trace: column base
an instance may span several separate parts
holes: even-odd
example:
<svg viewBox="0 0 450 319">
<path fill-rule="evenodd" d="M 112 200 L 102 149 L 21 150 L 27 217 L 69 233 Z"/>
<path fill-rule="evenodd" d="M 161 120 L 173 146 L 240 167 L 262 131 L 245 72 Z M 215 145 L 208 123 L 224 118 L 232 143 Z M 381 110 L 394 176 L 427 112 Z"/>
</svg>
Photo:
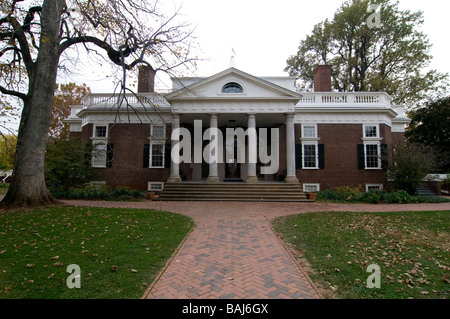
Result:
<svg viewBox="0 0 450 319">
<path fill-rule="evenodd" d="M 287 176 L 285 179 L 285 183 L 292 184 L 298 184 L 299 182 L 299 181 L 296 176 Z"/>
<path fill-rule="evenodd" d="M 248 176 L 246 182 L 248 184 L 257 184 L 259 183 L 259 179 L 255 176 Z"/>
<path fill-rule="evenodd" d="M 182 183 L 182 180 L 180 176 L 170 176 L 167 181 L 166 183 Z"/>
<path fill-rule="evenodd" d="M 207 184 L 218 184 L 220 181 L 218 176 L 210 176 L 212 177 L 208 177 L 207 180 Z"/>
</svg>

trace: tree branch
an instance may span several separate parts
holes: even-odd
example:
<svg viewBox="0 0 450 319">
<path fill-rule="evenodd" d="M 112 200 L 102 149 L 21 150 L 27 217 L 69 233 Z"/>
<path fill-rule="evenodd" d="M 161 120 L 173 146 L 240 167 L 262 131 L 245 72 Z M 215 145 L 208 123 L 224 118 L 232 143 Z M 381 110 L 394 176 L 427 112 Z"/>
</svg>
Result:
<svg viewBox="0 0 450 319">
<path fill-rule="evenodd" d="M 27 95 L 23 93 L 7 89 L 0 85 L 0 91 L 2 94 L 14 96 L 19 98 L 23 100 L 24 102 L 27 98 Z"/>
</svg>

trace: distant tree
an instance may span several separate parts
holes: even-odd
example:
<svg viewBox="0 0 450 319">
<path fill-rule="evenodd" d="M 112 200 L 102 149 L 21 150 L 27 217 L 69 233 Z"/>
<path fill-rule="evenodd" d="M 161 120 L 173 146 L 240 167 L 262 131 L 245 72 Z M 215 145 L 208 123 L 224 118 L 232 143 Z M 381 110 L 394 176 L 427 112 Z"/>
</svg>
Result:
<svg viewBox="0 0 450 319">
<path fill-rule="evenodd" d="M 412 110 L 409 114 L 411 121 L 406 131 L 405 135 L 408 140 L 413 143 L 418 143 L 434 147 L 435 151 L 438 155 L 438 159 L 441 165 L 440 173 L 450 173 L 450 96 L 432 101 L 428 102 L 422 107 Z"/>
<path fill-rule="evenodd" d="M 447 76 L 436 71 L 427 69 L 432 58 L 430 51 L 431 45 L 425 34 L 419 29 L 423 22 L 423 12 L 402 11 L 398 7 L 398 2 L 393 3 L 389 0 L 348 0 L 342 4 L 335 14 L 333 19 L 321 22 L 314 27 L 311 34 L 301 41 L 297 54 L 289 57 L 285 71 L 299 79 L 299 85 L 306 89 L 311 88 L 313 81 L 312 72 L 318 65 L 327 64 L 332 66 L 332 85 L 334 90 L 341 91 L 381 91 L 386 92 L 394 98 L 394 102 L 400 104 L 414 104 L 423 99 L 429 90 L 433 90 L 444 85 Z M 372 12 L 369 7 L 370 3 L 380 5 L 381 27 L 368 26 Z"/>
<path fill-rule="evenodd" d="M 90 88 L 86 86 L 86 84 L 81 85 L 77 85 L 74 83 L 67 84 L 57 84 L 55 94 L 52 110 L 52 116 L 50 122 L 50 129 L 49 131 L 50 137 L 57 138 L 67 139 L 69 136 L 69 125 L 62 121 L 69 116 L 71 111 L 70 106 L 82 104 L 81 103 L 82 98 L 91 93 Z"/>
<path fill-rule="evenodd" d="M 430 173 L 435 172 L 436 166 L 438 165 L 435 153 L 433 148 L 421 144 L 405 143 L 393 146 L 387 154 L 388 160 L 387 175 L 389 180 L 391 180 L 395 189 L 407 191 L 411 195 L 415 194 L 417 189 L 423 182 L 426 176 Z"/>
<path fill-rule="evenodd" d="M 13 167 L 17 140 L 17 136 L 13 134 L 4 134 L 0 132 L 0 170 L 11 170 Z"/>
</svg>

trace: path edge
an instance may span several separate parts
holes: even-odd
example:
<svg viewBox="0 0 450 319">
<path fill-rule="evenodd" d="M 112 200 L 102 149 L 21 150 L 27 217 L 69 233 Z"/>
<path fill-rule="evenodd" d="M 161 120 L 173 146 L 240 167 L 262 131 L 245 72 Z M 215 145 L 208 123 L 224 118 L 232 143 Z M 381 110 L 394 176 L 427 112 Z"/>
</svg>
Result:
<svg viewBox="0 0 450 319">
<path fill-rule="evenodd" d="M 194 225 L 190 231 L 184 238 L 179 245 L 172 255 L 163 267 L 159 274 L 156 276 L 152 283 L 146 290 L 143 295 L 140 299 L 147 299 L 155 285 L 157 284 L 172 262 L 178 254 L 179 252 L 193 232 L 197 227 L 197 222 L 193 219 L 190 217 L 194 221 Z"/>
<path fill-rule="evenodd" d="M 290 257 L 296 265 L 297 267 L 311 286 L 320 299 L 325 299 L 325 297 L 321 294 L 319 290 L 310 277 L 296 259 L 294 255 L 293 255 L 288 247 L 287 247 L 285 242 L 280 238 L 278 234 L 273 228 L 272 223 L 274 220 L 284 216 L 280 216 L 273 219 L 269 221 L 269 226 L 271 230 L 277 239 L 281 244 Z"/>
</svg>

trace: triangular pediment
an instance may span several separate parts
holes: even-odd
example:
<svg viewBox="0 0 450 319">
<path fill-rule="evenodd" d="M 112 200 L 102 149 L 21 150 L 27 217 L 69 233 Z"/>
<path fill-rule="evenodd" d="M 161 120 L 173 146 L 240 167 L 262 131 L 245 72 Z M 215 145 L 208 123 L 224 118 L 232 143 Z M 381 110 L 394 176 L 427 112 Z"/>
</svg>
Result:
<svg viewBox="0 0 450 319">
<path fill-rule="evenodd" d="M 238 100 L 247 100 L 251 99 L 264 100 L 283 100 L 296 101 L 300 100 L 301 95 L 293 91 L 269 81 L 256 77 L 235 68 L 231 68 L 207 78 L 199 79 L 192 79 L 190 84 L 182 79 L 178 79 L 174 78 L 173 81 L 178 81 L 181 88 L 165 96 L 168 101 L 176 101 L 200 99 L 203 100 L 223 100 L 227 99 Z M 224 93 L 222 88 L 231 83 L 237 84 L 242 88 L 242 92 L 238 93 Z"/>
</svg>

